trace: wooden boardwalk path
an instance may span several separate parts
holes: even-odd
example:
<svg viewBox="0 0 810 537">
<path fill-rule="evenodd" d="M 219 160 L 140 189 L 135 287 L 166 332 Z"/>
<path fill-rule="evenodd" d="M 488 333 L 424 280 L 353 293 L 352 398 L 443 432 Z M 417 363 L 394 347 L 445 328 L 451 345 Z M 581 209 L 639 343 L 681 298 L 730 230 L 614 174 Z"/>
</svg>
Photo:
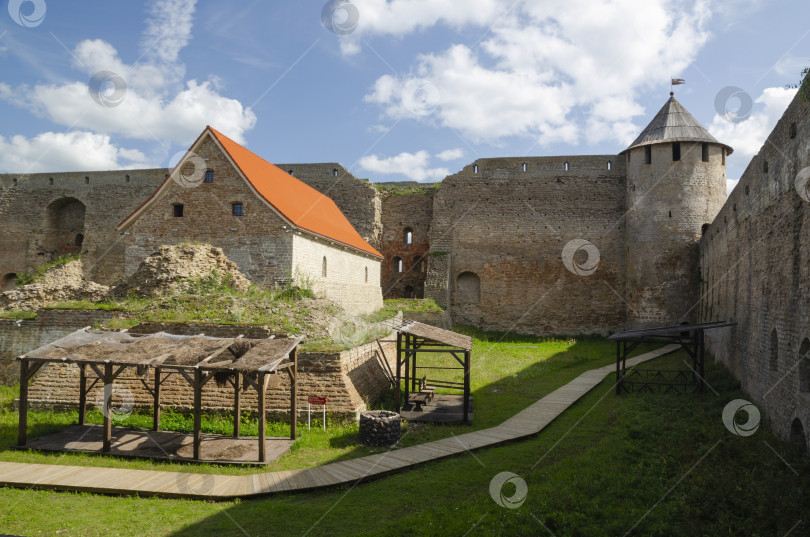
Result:
<svg viewBox="0 0 810 537">
<path fill-rule="evenodd" d="M 616 368 L 611 365 L 587 371 L 497 426 L 423 444 L 312 468 L 237 476 L 158 471 L 4 462 L 0 462 L 0 486 L 54 490 L 84 491 L 107 494 L 197 498 L 212 500 L 223 500 L 342 485 L 352 485 L 359 481 L 399 471 L 412 466 L 478 449 L 521 439 L 538 433 L 575 402 L 599 384 Z M 626 361 L 629 367 L 680 349 L 680 345 L 669 345 Z"/>
</svg>

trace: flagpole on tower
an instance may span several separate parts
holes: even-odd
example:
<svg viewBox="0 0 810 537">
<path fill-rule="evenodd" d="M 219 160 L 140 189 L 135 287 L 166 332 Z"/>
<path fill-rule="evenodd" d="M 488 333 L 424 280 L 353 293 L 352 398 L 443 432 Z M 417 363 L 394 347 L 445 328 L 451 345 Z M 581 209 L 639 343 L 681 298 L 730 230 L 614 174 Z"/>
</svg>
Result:
<svg viewBox="0 0 810 537">
<path fill-rule="evenodd" d="M 681 85 L 686 83 L 684 79 L 671 77 L 671 88 L 670 95 L 674 97 L 674 91 L 673 87 L 676 85 Z"/>
</svg>

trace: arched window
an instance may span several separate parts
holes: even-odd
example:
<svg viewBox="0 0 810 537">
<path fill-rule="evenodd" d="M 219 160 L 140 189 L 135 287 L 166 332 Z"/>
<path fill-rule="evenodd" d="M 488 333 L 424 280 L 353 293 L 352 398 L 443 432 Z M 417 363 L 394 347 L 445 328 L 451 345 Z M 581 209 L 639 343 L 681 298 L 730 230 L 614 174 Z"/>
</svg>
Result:
<svg viewBox="0 0 810 537">
<path fill-rule="evenodd" d="M 810 392 L 810 339 L 805 338 L 802 342 L 799 351 L 799 358 L 800 362 L 799 369 L 799 388 L 800 392 Z"/>
<path fill-rule="evenodd" d="M 5 275 L 0 283 L 0 291 L 8 291 L 14 289 L 17 285 L 17 274 L 13 273 L 10 273 Z"/>
<path fill-rule="evenodd" d="M 778 336 L 775 327 L 770 334 L 769 353 L 769 369 L 774 371 L 778 371 Z"/>
<path fill-rule="evenodd" d="M 405 228 L 403 231 L 403 241 L 405 245 L 409 245 L 413 243 L 413 232 L 411 228 Z"/>
<path fill-rule="evenodd" d="M 77 248 L 81 248 L 83 244 L 84 236 L 84 235 L 80 233 L 75 236 L 74 243 Z"/>
<path fill-rule="evenodd" d="M 394 272 L 401 273 L 403 272 L 403 260 L 399 257 L 394 257 L 392 261 L 392 264 Z"/>
<path fill-rule="evenodd" d="M 332 175 L 335 177 L 339 176 L 338 175 L 338 169 L 336 168 L 335 167 L 332 171 Z"/>
<path fill-rule="evenodd" d="M 322 277 L 326 278 L 327 276 L 327 258 L 324 256 L 322 260 Z"/>
<path fill-rule="evenodd" d="M 462 272 L 457 277 L 456 282 L 455 299 L 457 304 L 480 304 L 480 279 L 477 274 L 470 272 Z"/>
</svg>

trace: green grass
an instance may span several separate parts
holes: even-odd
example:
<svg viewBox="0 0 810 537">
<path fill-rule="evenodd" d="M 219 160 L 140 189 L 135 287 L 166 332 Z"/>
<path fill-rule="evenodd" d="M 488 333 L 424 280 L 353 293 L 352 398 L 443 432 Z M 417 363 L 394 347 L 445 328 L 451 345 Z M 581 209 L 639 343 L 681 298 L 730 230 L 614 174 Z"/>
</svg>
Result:
<svg viewBox="0 0 810 537">
<path fill-rule="evenodd" d="M 746 397 L 721 364 L 707 364 L 706 378 L 715 391 L 691 396 L 638 394 L 614 396 L 611 377 L 561 415 L 537 437 L 444 460 L 350 488 L 273 496 L 265 499 L 218 503 L 196 501 L 107 497 L 89 494 L 0 489 L 0 526 L 3 532 L 25 535 L 138 536 L 350 535 L 354 536 L 445 535 L 669 536 L 674 535 L 806 535 L 810 462 L 797 446 L 776 440 L 765 421 L 753 437 L 737 437 L 727 431 L 720 418 L 725 405 L 733 399 Z M 528 485 L 525 503 L 515 510 L 497 506 L 489 492 L 492 477 L 504 470 L 518 475 Z M 680 367 L 685 354 L 677 352 L 644 367 Z M 534 377 L 538 383 L 565 370 L 552 368 Z M 512 341 L 506 344 L 507 355 L 521 354 L 512 348 L 520 342 Z M 506 484 L 502 492 L 509 497 L 515 488 Z M 546 391 L 537 386 L 538 398 Z M 520 379 L 522 370 L 512 372 Z"/>
<path fill-rule="evenodd" d="M 384 300 L 383 308 L 364 317 L 371 322 L 378 322 L 392 317 L 400 311 L 411 312 L 440 312 L 444 310 L 431 298 L 421 299 L 401 299 L 388 299 Z"/>
<path fill-rule="evenodd" d="M 13 319 L 17 320 L 21 319 L 23 320 L 36 318 L 37 316 L 36 312 L 32 311 L 24 310 L 12 310 L 10 311 L 6 311 L 0 312 L 0 319 Z"/>
</svg>

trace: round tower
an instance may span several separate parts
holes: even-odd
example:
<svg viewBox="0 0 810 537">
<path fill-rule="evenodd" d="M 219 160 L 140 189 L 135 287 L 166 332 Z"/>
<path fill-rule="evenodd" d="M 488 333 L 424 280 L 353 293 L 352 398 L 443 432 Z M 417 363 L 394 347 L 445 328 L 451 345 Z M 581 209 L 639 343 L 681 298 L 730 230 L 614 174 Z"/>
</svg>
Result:
<svg viewBox="0 0 810 537">
<path fill-rule="evenodd" d="M 732 148 L 717 141 L 670 93 L 670 98 L 649 124 L 625 151 L 627 180 L 626 259 L 626 292 L 628 325 L 632 328 L 678 324 L 697 321 L 699 286 L 698 244 L 704 225 L 712 222 L 726 200 L 726 157 L 732 152 Z"/>
</svg>

